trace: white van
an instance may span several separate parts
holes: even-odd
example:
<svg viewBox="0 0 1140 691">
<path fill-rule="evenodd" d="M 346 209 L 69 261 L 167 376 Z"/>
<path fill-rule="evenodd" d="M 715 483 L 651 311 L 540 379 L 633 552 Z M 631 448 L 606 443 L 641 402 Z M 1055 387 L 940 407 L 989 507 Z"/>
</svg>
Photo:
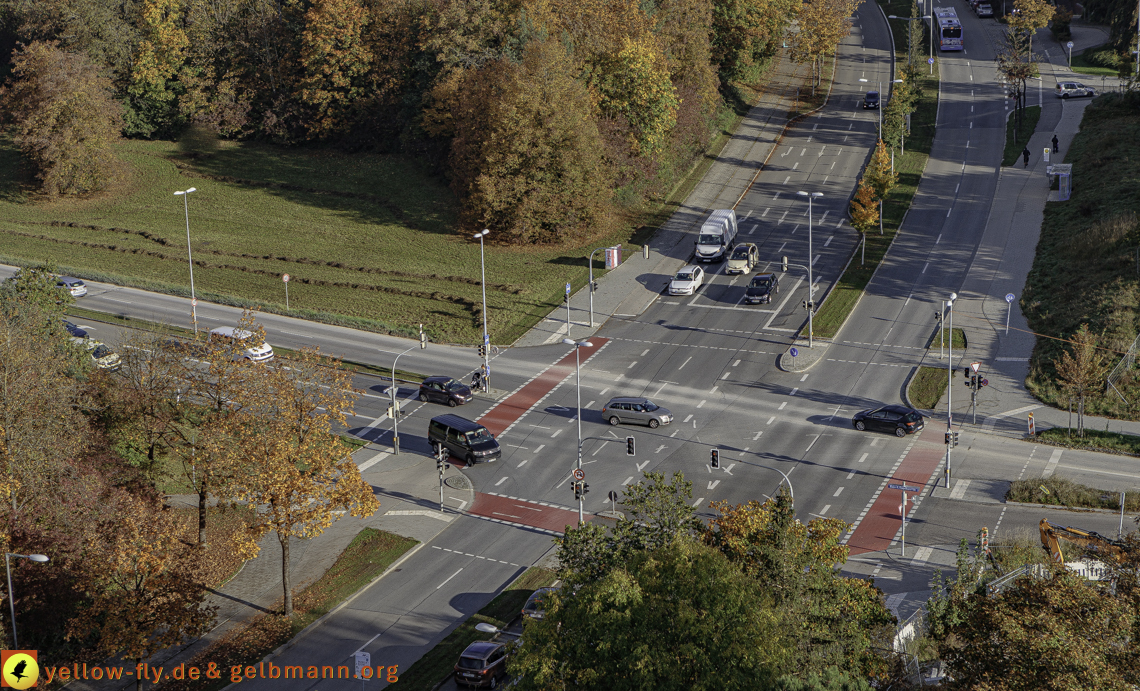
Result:
<svg viewBox="0 0 1140 691">
<path fill-rule="evenodd" d="M 254 362 L 264 362 L 274 359 L 274 353 L 272 347 L 266 342 L 257 343 L 257 335 L 249 331 L 232 327 L 218 327 L 210 331 L 210 340 L 228 343 L 236 341 L 242 345 L 243 349 L 240 354 L 235 355 L 234 360 L 241 359 Z"/>
<path fill-rule="evenodd" d="M 737 219 L 734 209 L 719 209 L 713 211 L 701 226 L 695 248 L 694 260 L 703 262 L 722 261 L 726 258 L 729 250 L 732 246 L 737 235 Z"/>
</svg>

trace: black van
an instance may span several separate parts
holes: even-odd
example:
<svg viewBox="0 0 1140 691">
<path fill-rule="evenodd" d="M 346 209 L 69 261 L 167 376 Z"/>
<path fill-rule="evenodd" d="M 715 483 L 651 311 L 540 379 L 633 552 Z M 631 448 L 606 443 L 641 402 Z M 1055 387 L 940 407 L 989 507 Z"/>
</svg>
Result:
<svg viewBox="0 0 1140 691">
<path fill-rule="evenodd" d="M 445 414 L 433 418 L 429 425 L 429 441 L 434 448 L 441 445 L 458 457 L 464 460 L 469 467 L 478 462 L 494 461 L 501 456 L 501 447 L 490 432 L 480 424 L 452 414 Z"/>
</svg>

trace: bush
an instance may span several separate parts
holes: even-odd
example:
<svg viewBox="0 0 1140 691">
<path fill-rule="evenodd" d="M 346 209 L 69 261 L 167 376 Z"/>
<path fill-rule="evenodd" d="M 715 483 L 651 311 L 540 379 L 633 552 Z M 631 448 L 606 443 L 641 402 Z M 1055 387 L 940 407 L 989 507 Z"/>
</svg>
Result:
<svg viewBox="0 0 1140 691">
<path fill-rule="evenodd" d="M 1056 505 L 1069 507 L 1086 508 L 1119 509 L 1120 496 L 1118 492 L 1098 489 L 1080 484 L 1060 476 L 1052 476 L 1051 478 L 1013 481 L 1006 495 L 1007 501 Z M 1126 492 L 1125 503 L 1125 511 L 1140 511 L 1140 491 Z"/>
</svg>

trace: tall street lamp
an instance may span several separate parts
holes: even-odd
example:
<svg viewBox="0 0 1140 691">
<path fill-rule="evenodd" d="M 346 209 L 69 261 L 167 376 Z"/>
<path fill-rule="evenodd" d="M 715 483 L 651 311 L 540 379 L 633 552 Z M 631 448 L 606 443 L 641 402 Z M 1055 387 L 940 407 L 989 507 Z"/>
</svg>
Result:
<svg viewBox="0 0 1140 691">
<path fill-rule="evenodd" d="M 393 455 L 399 455 L 398 420 L 400 416 L 400 407 L 398 397 L 398 389 L 396 385 L 395 372 L 399 357 L 415 349 L 417 346 L 413 346 L 398 354 L 394 359 L 391 371 L 391 384 L 390 388 L 391 396 L 390 398 L 391 402 L 389 412 L 393 422 Z M 420 342 L 418 346 L 420 349 L 426 349 L 427 340 L 422 327 L 421 323 L 419 327 Z"/>
<path fill-rule="evenodd" d="M 192 296 L 192 320 L 195 336 L 199 332 L 196 317 L 196 298 L 193 274 L 193 265 L 191 249 L 189 221 L 188 218 L 188 203 L 187 199 L 189 194 L 195 192 L 196 188 L 192 187 L 186 190 L 173 192 L 174 196 L 182 196 L 184 200 L 184 208 L 186 223 L 187 245 L 188 256 L 190 272 L 190 284 Z"/>
<path fill-rule="evenodd" d="M 931 15 L 924 15 L 917 17 L 904 17 L 893 15 L 888 15 L 888 19 L 898 19 L 907 20 L 908 22 L 917 20 L 932 19 Z M 931 24 L 930 41 L 930 62 L 929 60 L 930 73 L 932 76 L 933 54 L 932 50 L 933 48 L 933 23 Z M 913 30 L 913 25 L 908 24 L 908 31 Z"/>
<path fill-rule="evenodd" d="M 6 565 L 8 592 L 8 597 L 10 604 L 11 620 L 13 632 L 13 642 L 12 649 L 17 650 L 19 649 L 17 634 L 15 614 L 13 589 L 11 577 L 10 560 L 13 557 L 27 559 L 34 562 L 45 563 L 50 560 L 47 556 L 40 554 L 25 555 L 13 553 L 6 553 L 5 557 Z"/>
<path fill-rule="evenodd" d="M 595 285 L 593 277 L 593 258 L 595 253 L 602 250 L 615 249 L 611 247 L 602 247 L 593 249 L 590 254 L 588 262 L 589 270 L 589 298 L 590 320 L 590 328 L 594 327 L 594 299 Z"/>
<path fill-rule="evenodd" d="M 577 424 L 578 446 L 577 463 L 576 468 L 581 471 L 582 465 L 582 440 L 581 417 L 581 391 L 580 368 L 580 347 L 592 347 L 592 343 L 588 341 L 577 342 L 571 339 L 567 338 L 562 340 L 562 343 L 575 347 L 577 382 Z M 583 524 L 583 505 L 584 497 L 579 493 L 579 525 Z"/>
<path fill-rule="evenodd" d="M 484 237 L 489 234 L 489 229 L 485 229 L 474 236 L 480 241 L 481 275 L 483 310 L 483 344 L 484 370 L 482 379 L 485 392 L 490 390 L 489 381 L 490 372 L 489 365 L 489 353 L 490 349 L 489 336 L 487 325 L 487 312 L 484 245 Z"/>
<path fill-rule="evenodd" d="M 945 475 L 946 487 L 950 488 L 950 478 L 951 474 L 950 465 L 952 422 L 952 388 L 953 360 L 952 355 L 953 349 L 952 345 L 953 339 L 953 304 L 957 297 L 956 293 L 951 293 L 947 305 L 949 312 L 949 322 L 950 328 L 948 350 L 948 387 L 947 391 L 948 403 L 946 456 L 945 467 Z"/>
<path fill-rule="evenodd" d="M 812 202 L 813 198 L 823 197 L 823 193 L 817 192 L 809 193 L 805 191 L 798 191 L 797 194 L 808 199 L 809 207 L 808 213 L 809 217 L 808 232 L 809 244 L 808 267 L 808 275 L 809 283 L 808 290 L 809 296 L 807 302 L 809 321 L 809 348 L 813 348 L 813 315 L 815 307 L 814 302 L 814 286 L 812 274 L 813 255 L 812 242 Z"/>
</svg>

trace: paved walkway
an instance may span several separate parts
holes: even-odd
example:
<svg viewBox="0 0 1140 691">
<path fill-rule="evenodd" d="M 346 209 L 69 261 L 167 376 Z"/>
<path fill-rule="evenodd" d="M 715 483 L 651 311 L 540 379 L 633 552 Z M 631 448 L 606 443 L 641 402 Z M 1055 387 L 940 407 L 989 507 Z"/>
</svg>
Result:
<svg viewBox="0 0 1140 691">
<path fill-rule="evenodd" d="M 456 514 L 452 512 L 440 513 L 438 476 L 433 458 L 408 452 L 392 456 L 387 448 L 371 444 L 358 450 L 354 456 L 364 479 L 372 485 L 381 505 L 374 515 L 362 520 L 345 515 L 317 537 L 307 540 L 292 539 L 290 565 L 295 595 L 326 572 L 361 529 L 371 527 L 426 542 L 447 527 Z M 150 664 L 169 669 L 190 659 L 237 626 L 279 606 L 282 598 L 280 545 L 275 534 L 271 534 L 260 542 L 261 551 L 256 558 L 247 562 L 237 575 L 208 597 L 207 603 L 219 606 L 216 627 L 203 638 L 187 646 L 165 651 L 154 658 Z M 134 688 L 134 677 L 115 682 L 75 681 L 68 684 L 71 689 L 106 691 Z M 464 491 L 447 486 L 447 497 L 462 497 L 469 507 L 474 496 L 469 484 L 456 470 L 448 470 L 445 477 L 457 477 Z M 196 507 L 196 497 L 189 495 L 173 497 L 171 501 Z M 133 662 L 125 666 L 133 670 Z"/>
<path fill-rule="evenodd" d="M 625 252 L 624 262 L 616 269 L 601 276 L 595 271 L 598 288 L 591 296 L 588 286 L 571 296 L 569 332 L 577 340 L 588 338 L 611 317 L 628 318 L 639 316 L 663 290 L 671 276 L 693 255 L 688 232 L 714 208 L 733 208 L 746 191 L 781 138 L 797 96 L 797 88 L 807 76 L 807 67 L 794 65 L 783 53 L 769 76 L 770 81 L 757 104 L 753 107 L 699 183 L 664 225 L 652 236 L 650 258 Z M 564 304 L 515 342 L 514 346 L 542 345 L 567 337 L 567 315 Z M 597 252 L 595 261 L 602 260 L 603 252 Z M 592 298 L 593 325 L 589 324 Z"/>
</svg>

